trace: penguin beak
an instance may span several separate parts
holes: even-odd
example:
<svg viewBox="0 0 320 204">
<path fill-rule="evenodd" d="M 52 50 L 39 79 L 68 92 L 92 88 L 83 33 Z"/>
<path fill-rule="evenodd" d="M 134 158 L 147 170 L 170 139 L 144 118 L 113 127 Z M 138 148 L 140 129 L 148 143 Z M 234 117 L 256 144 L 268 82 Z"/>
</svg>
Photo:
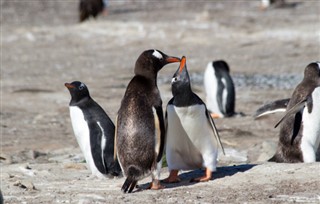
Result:
<svg viewBox="0 0 320 204">
<path fill-rule="evenodd" d="M 181 58 L 179 70 L 179 74 L 182 72 L 186 65 L 186 57 L 184 56 Z"/>
<path fill-rule="evenodd" d="M 75 86 L 69 83 L 65 83 L 65 86 L 69 89 L 75 88 Z"/>
<path fill-rule="evenodd" d="M 168 57 L 165 58 L 165 61 L 168 63 L 180 62 L 180 58 L 168 56 Z"/>
</svg>

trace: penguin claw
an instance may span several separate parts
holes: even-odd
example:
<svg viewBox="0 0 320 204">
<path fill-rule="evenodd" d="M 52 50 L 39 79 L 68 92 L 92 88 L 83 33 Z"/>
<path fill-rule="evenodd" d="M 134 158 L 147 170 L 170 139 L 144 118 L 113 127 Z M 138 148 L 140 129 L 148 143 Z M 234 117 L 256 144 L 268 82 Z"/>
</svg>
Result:
<svg viewBox="0 0 320 204">
<path fill-rule="evenodd" d="M 169 175 L 168 178 L 164 179 L 163 182 L 166 183 L 177 183 L 181 181 L 181 180 L 178 176 L 178 170 L 171 170 Z"/>
<path fill-rule="evenodd" d="M 155 180 L 152 182 L 151 183 L 148 189 L 154 190 L 158 190 L 166 188 L 162 185 L 161 185 L 159 180 Z"/>
</svg>

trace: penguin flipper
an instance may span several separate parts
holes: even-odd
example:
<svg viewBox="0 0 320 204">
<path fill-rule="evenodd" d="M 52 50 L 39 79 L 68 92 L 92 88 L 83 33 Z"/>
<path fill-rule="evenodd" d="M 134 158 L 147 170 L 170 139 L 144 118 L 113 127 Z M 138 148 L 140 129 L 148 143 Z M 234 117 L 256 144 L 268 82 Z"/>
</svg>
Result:
<svg viewBox="0 0 320 204">
<path fill-rule="evenodd" d="M 286 111 L 285 115 L 277 122 L 274 128 L 277 128 L 280 123 L 287 118 L 292 114 L 296 114 L 299 110 L 300 112 L 302 108 L 303 109 L 307 103 L 305 103 L 309 100 L 307 99 L 309 98 L 305 99 L 295 105 L 290 109 Z"/>
<path fill-rule="evenodd" d="M 88 122 L 88 124 L 90 132 L 90 142 L 91 152 L 93 159 L 95 165 L 99 171 L 103 174 L 107 174 L 108 172 L 108 170 L 104 161 L 104 158 L 102 157 L 103 153 L 101 142 L 102 142 L 102 138 L 105 137 L 105 136 L 100 126 L 97 122 Z"/>
<path fill-rule="evenodd" d="M 253 114 L 254 119 L 260 118 L 260 117 L 277 112 L 285 112 L 289 101 L 290 101 L 290 98 L 286 98 L 288 99 L 282 99 L 274 101 L 270 103 L 266 104 L 262 106 L 258 109 L 256 111 L 254 115 Z"/>
<path fill-rule="evenodd" d="M 165 139 L 165 126 L 164 122 L 163 113 L 162 107 L 158 106 L 160 107 L 155 107 L 156 113 L 155 115 L 154 113 L 155 122 L 156 134 L 156 147 L 158 147 L 158 149 L 157 162 L 158 162 L 162 159 L 163 151 L 164 153 Z"/>
<path fill-rule="evenodd" d="M 117 158 L 117 144 L 116 146 L 117 142 L 117 133 L 118 119 L 118 114 L 116 117 L 115 123 L 116 122 L 115 128 L 114 139 L 114 159 L 116 162 Z"/>
<path fill-rule="evenodd" d="M 208 110 L 206 110 L 206 115 L 210 123 L 213 130 L 215 136 L 224 155 L 225 155 L 224 147 L 223 146 L 221 141 L 220 136 L 215 125 L 213 120 L 211 116 L 210 115 L 210 114 Z"/>
</svg>

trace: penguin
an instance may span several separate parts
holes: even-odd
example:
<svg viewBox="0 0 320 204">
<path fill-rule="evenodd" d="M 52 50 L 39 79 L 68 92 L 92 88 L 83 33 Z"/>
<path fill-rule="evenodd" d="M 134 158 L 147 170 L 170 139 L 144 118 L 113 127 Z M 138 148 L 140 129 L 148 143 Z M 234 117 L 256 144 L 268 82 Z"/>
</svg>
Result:
<svg viewBox="0 0 320 204">
<path fill-rule="evenodd" d="M 290 2 L 292 3 L 287 2 L 284 0 L 261 0 L 260 9 L 262 10 L 266 10 L 271 7 L 276 8 L 294 8 L 299 4 L 301 3 L 297 2 Z"/>
<path fill-rule="evenodd" d="M 143 52 L 138 58 L 135 64 L 134 72 L 134 76 L 128 85 L 121 103 L 117 118 L 116 127 L 116 149 L 117 157 L 126 179 L 121 189 L 125 193 L 131 193 L 139 180 L 143 179 L 151 174 L 152 178 L 151 184 L 149 188 L 156 190 L 162 188 L 159 180 L 160 174 L 162 157 L 164 146 L 165 129 L 162 106 L 162 102 L 159 90 L 157 86 L 157 74 L 166 64 L 180 61 L 180 58 L 169 56 L 158 50 L 151 49 Z"/>
<path fill-rule="evenodd" d="M 0 188 L 0 204 L 3 204 L 4 202 L 4 201 L 1 190 Z"/>
<path fill-rule="evenodd" d="M 183 56 L 179 67 L 173 76 L 171 83 L 173 98 L 168 102 L 166 112 L 166 156 L 168 167 L 170 174 L 168 178 L 164 179 L 164 182 L 171 183 L 180 182 L 178 175 L 179 170 L 191 170 L 204 167 L 206 168 L 205 175 L 201 177 L 192 179 L 191 181 L 200 182 L 209 181 L 212 177 L 212 172 L 216 170 L 218 151 L 218 146 L 220 146 L 224 154 L 224 152 L 217 129 L 211 116 L 204 103 L 192 90 L 186 64 L 186 57 Z"/>
<path fill-rule="evenodd" d="M 114 160 L 114 142 L 115 126 L 109 117 L 97 102 L 92 99 L 89 93 L 87 86 L 83 83 L 79 81 L 75 81 L 71 83 L 65 83 L 65 85 L 68 89 L 71 95 L 71 100 L 69 104 L 70 115 L 73 129 L 76 138 L 87 164 L 93 175 L 99 178 L 117 176 L 121 175 L 121 169 L 117 160 Z"/>
<path fill-rule="evenodd" d="M 297 85 L 291 97 L 284 115 L 276 125 L 275 127 L 280 126 L 279 140 L 276 152 L 274 156 L 268 160 L 273 162 L 294 163 L 303 162 L 307 163 L 316 161 L 316 152 L 318 148 L 320 140 L 320 66 L 320 62 L 314 62 L 306 66 L 304 73 L 304 77 L 301 83 Z"/>
<path fill-rule="evenodd" d="M 255 120 L 266 115 L 268 115 L 274 113 L 281 112 L 285 112 L 287 108 L 287 106 L 290 100 L 290 98 L 285 98 L 287 99 L 281 99 L 274 101 L 271 102 L 264 105 L 257 109 L 253 116 Z"/>
<path fill-rule="evenodd" d="M 222 60 L 217 61 L 209 62 L 204 73 L 204 85 L 206 96 L 206 102 L 208 109 L 211 113 L 212 117 L 217 118 L 230 117 L 235 115 L 235 91 L 234 84 L 232 78 L 229 73 L 230 71 L 228 64 Z"/>
<path fill-rule="evenodd" d="M 91 16 L 95 18 L 103 11 L 104 7 L 104 5 L 103 0 L 80 0 L 79 7 L 79 21 L 82 22 L 86 20 Z"/>
</svg>

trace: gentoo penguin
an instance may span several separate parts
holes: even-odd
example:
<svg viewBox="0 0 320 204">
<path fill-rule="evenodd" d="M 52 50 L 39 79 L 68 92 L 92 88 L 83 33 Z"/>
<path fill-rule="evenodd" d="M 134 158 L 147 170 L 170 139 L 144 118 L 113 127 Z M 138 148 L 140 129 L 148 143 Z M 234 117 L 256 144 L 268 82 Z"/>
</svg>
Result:
<svg viewBox="0 0 320 204">
<path fill-rule="evenodd" d="M 252 116 L 256 119 L 257 119 L 266 115 L 279 112 L 285 112 L 287 108 L 287 106 L 289 102 L 290 98 L 285 98 L 287 99 L 281 99 L 274 101 L 271 102 L 264 105 L 257 109 L 254 115 Z"/>
<path fill-rule="evenodd" d="M 179 58 L 169 56 L 158 50 L 146 50 L 137 59 L 134 70 L 134 76 L 128 85 L 124 96 L 121 103 L 121 106 L 118 112 L 116 128 L 116 140 L 117 156 L 126 179 L 122 187 L 124 193 L 131 193 L 139 180 L 151 174 L 152 178 L 151 189 L 157 189 L 162 188 L 159 181 L 161 162 L 164 146 L 165 129 L 162 106 L 162 102 L 157 85 L 157 74 L 160 69 L 168 63 L 179 62 Z"/>
<path fill-rule="evenodd" d="M 206 181 L 210 180 L 212 176 L 212 172 L 216 170 L 218 150 L 219 145 L 223 150 L 219 135 L 214 123 L 204 103 L 196 94 L 192 92 L 191 86 L 186 64 L 186 58 L 182 57 L 179 68 L 178 69 L 173 76 L 171 84 L 173 97 L 168 103 L 166 113 L 166 157 L 168 166 L 170 173 L 169 177 L 163 181 L 170 183 L 175 182 L 179 182 L 178 171 L 181 170 L 191 170 L 204 167 L 206 168 L 206 174 L 202 177 L 193 179 L 193 181 Z"/>
<path fill-rule="evenodd" d="M 260 10 L 261 8 L 261 10 L 265 10 L 271 7 L 276 8 L 292 8 L 296 7 L 299 3 L 295 2 L 289 3 L 284 0 L 261 0 Z"/>
<path fill-rule="evenodd" d="M 79 7 L 79 21 L 82 22 L 86 20 L 91 16 L 95 18 L 103 11 L 104 7 L 104 5 L 103 0 L 80 0 Z"/>
<path fill-rule="evenodd" d="M 208 109 L 212 114 L 212 117 L 217 118 L 230 117 L 235 114 L 235 90 L 233 81 L 229 73 L 229 67 L 227 63 L 222 60 L 218 60 L 220 61 L 215 61 L 208 63 L 207 67 L 204 73 L 204 85 L 206 96 L 206 102 Z"/>
<path fill-rule="evenodd" d="M 121 172 L 120 166 L 117 160 L 114 160 L 114 138 L 115 128 L 113 123 L 105 112 L 100 106 L 100 105 L 93 100 L 90 95 L 87 87 L 84 83 L 77 81 L 70 83 L 65 83 L 65 85 L 68 89 L 71 95 L 71 100 L 69 104 L 70 115 L 73 129 L 76 138 L 81 150 L 84 155 L 87 164 L 91 170 L 92 174 L 100 178 L 108 176 L 118 176 Z"/>
<path fill-rule="evenodd" d="M 305 68 L 304 77 L 301 83 L 297 85 L 289 101 L 286 112 L 283 118 L 277 123 L 276 128 L 280 123 L 280 132 L 278 146 L 275 154 L 269 161 L 289 163 L 304 162 L 314 162 L 316 159 L 316 153 L 320 140 L 320 66 L 320 61 L 315 63 L 311 63 Z"/>
</svg>

